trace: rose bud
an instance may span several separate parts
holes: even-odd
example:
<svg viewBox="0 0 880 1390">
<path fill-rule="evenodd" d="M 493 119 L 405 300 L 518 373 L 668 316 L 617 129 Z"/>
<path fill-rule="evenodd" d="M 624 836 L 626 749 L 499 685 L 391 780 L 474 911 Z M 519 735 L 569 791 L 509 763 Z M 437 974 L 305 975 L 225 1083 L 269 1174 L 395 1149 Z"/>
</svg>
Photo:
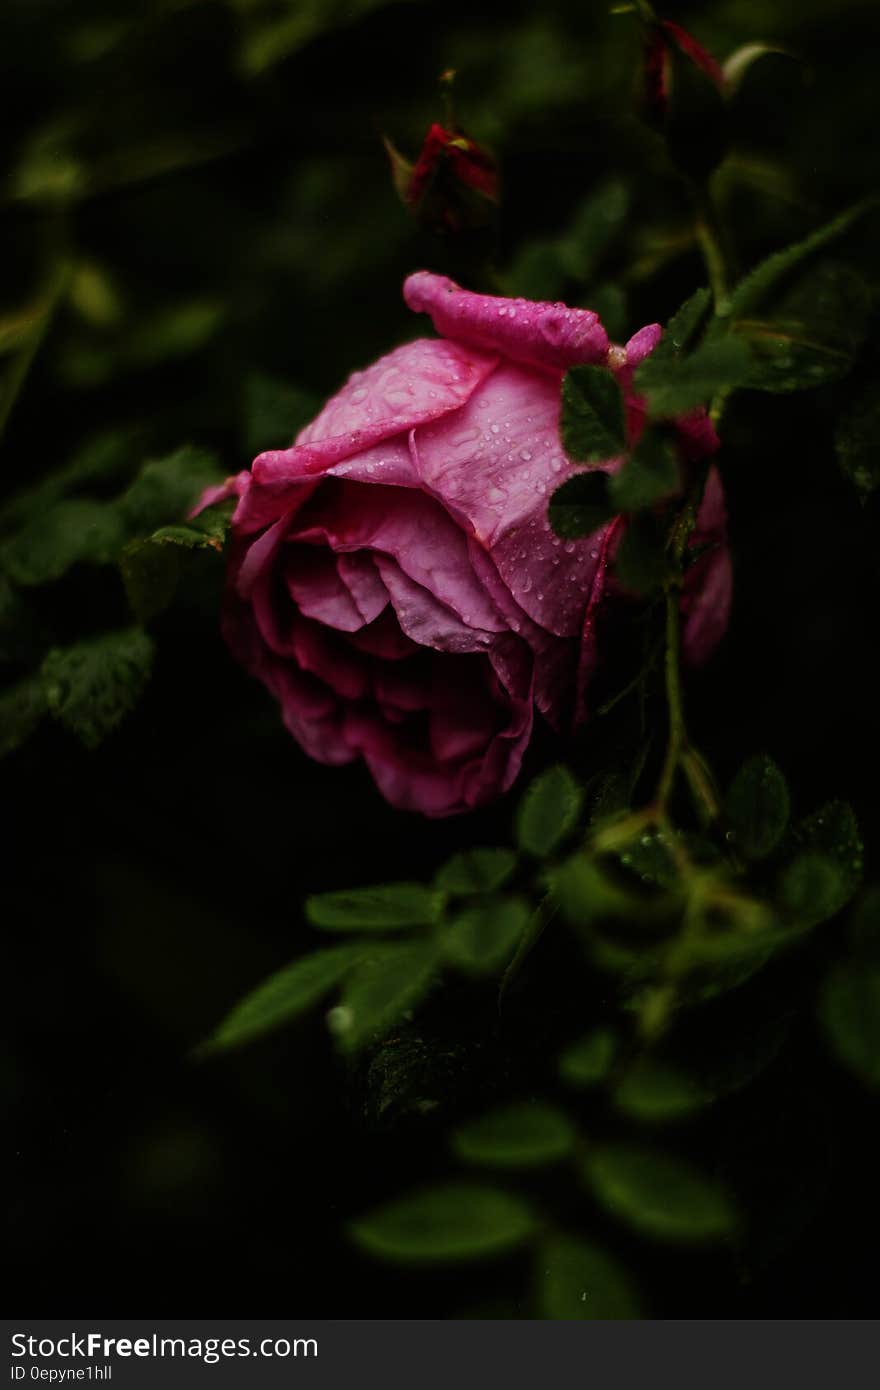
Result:
<svg viewBox="0 0 880 1390">
<path fill-rule="evenodd" d="M 248 470 L 205 494 L 200 507 L 237 495 L 222 629 L 233 653 L 278 699 L 286 726 L 310 756 L 329 764 L 364 760 L 384 796 L 395 806 L 439 817 L 481 806 L 508 789 L 517 775 L 538 712 L 559 729 L 583 720 L 590 677 L 599 661 L 606 612 L 627 601 L 609 580 L 611 559 L 624 522 L 617 517 L 584 541 L 562 541 L 547 524 L 548 496 L 577 469 L 565 455 L 559 434 L 561 377 L 572 364 L 597 364 L 615 373 L 625 394 L 628 436 L 633 442 L 644 428 L 644 407 L 632 388 L 633 371 L 661 337 L 658 325 L 642 330 L 624 347 L 611 348 L 596 314 L 583 309 L 473 294 L 438 275 L 422 272 L 409 276 L 403 290 L 410 309 L 430 315 L 440 336 L 408 342 L 351 377 L 290 448 L 262 453 Z M 694 660 L 707 655 L 726 625 L 730 588 L 721 484 L 712 472 L 693 539 L 695 559 L 682 594 L 685 651 Z M 682 460 L 707 457 L 718 444 L 705 412 L 697 411 L 673 424 Z M 597 465 L 613 471 L 618 459 Z"/>
<path fill-rule="evenodd" d="M 699 178 L 705 177 L 723 159 L 727 144 L 727 115 L 725 105 L 725 77 L 720 64 L 693 36 L 680 26 L 668 20 L 651 20 L 646 23 L 643 72 L 645 113 L 649 123 L 665 135 L 672 159 L 685 172 Z"/>
<path fill-rule="evenodd" d="M 491 214 L 491 205 L 498 203 L 498 175 L 496 163 L 485 150 L 461 131 L 434 123 L 430 128 L 415 164 L 409 164 L 387 139 L 384 143 L 391 162 L 393 180 L 401 200 L 420 224 L 434 231 L 453 232 L 485 225 Z"/>
</svg>

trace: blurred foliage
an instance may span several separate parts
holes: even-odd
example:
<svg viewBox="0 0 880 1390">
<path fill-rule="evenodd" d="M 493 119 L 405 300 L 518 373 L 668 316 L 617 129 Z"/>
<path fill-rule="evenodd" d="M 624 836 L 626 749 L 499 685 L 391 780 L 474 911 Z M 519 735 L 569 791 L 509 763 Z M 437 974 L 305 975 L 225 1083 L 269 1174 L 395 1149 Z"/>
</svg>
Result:
<svg viewBox="0 0 880 1390">
<path fill-rule="evenodd" d="M 15 828 L 4 850 L 18 897 L 11 944 L 22 982 L 9 1011 L 15 1048 L 0 1058 L 21 1180 L 11 1189 L 12 1247 L 21 1288 L 49 1299 L 47 1259 L 61 1238 L 96 1255 L 81 1286 L 108 1311 L 159 1286 L 177 1313 L 193 1287 L 303 1313 L 386 1316 L 484 1307 L 491 1275 L 493 1316 L 856 1316 L 872 1308 L 872 1271 L 860 1252 L 879 1234 L 870 1125 L 880 1064 L 876 890 L 863 892 L 860 823 L 877 840 L 875 682 L 867 658 L 877 637 L 877 215 L 861 203 L 877 189 L 875 0 L 714 0 L 668 6 L 671 17 L 723 59 L 736 55 L 723 116 L 726 156 L 710 176 L 728 284 L 713 279 L 704 209 L 680 169 L 704 172 L 720 153 L 717 127 L 709 157 L 678 130 L 671 160 L 662 134 L 639 119 L 641 36 L 634 15 L 571 0 L 492 6 L 430 0 L 7 0 L 0 21 L 0 740 Z M 409 222 L 394 196 L 381 137 L 415 151 L 438 116 L 437 74 L 456 68 L 462 124 L 499 162 L 502 179 L 493 282 L 506 293 L 564 299 L 596 309 L 623 342 L 642 323 L 669 323 L 669 355 L 658 354 L 642 369 L 654 419 L 647 448 L 633 454 L 613 491 L 588 469 L 556 506 L 568 536 L 622 510 L 638 516 L 618 554 L 618 574 L 649 597 L 634 647 L 637 681 L 601 690 L 591 729 L 563 753 L 548 736 L 510 831 L 510 806 L 449 826 L 417 824 L 381 805 L 359 770 L 311 767 L 219 648 L 216 618 L 228 509 L 186 518 L 201 490 L 287 441 L 350 370 L 420 331 L 400 298 L 404 273 L 425 264 L 471 283 L 485 273 L 486 234 L 435 241 Z M 722 817 L 709 832 L 696 813 L 667 825 L 634 824 L 665 739 L 653 600 L 669 575 L 654 510 L 669 481 L 661 421 L 716 392 L 725 396 L 722 460 L 737 566 L 737 608 L 724 652 L 694 686 L 688 717 L 727 787 Z M 593 399 L 587 370 L 569 375 L 570 427 L 586 460 L 598 429 L 615 430 L 615 401 Z M 210 1066 L 184 1060 L 207 1036 Z M 294 1239 L 302 1257 L 292 1273 L 286 1253 Z"/>
</svg>

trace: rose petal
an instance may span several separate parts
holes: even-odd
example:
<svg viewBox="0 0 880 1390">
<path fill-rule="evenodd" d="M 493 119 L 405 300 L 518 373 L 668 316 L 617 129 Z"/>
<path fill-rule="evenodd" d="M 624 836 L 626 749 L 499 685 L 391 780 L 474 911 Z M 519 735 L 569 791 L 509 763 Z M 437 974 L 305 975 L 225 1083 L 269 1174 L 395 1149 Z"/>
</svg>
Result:
<svg viewBox="0 0 880 1390">
<path fill-rule="evenodd" d="M 527 644 L 533 656 L 535 705 L 556 729 L 562 726 L 571 707 L 572 678 L 576 662 L 576 648 L 573 641 L 559 639 L 534 622 L 516 602 L 500 575 L 491 556 L 473 537 L 469 543 L 472 566 L 516 638 L 508 645 L 496 641 L 490 655 L 497 672 L 508 690 L 522 686 L 521 666 L 523 643 Z M 515 663 L 515 676 L 510 667 L 510 661 Z"/>
<path fill-rule="evenodd" d="M 447 338 L 499 353 L 506 358 L 561 370 L 575 364 L 604 362 L 608 348 L 607 335 L 595 312 L 573 308 L 563 305 L 477 294 L 463 289 L 446 277 L 422 271 L 409 276 L 404 285 L 404 298 L 412 311 L 429 313 L 438 332 Z"/>
<path fill-rule="evenodd" d="M 421 493 L 411 493 L 398 489 L 365 488 L 361 485 L 327 480 L 307 510 L 300 515 L 294 538 L 304 542 L 324 543 L 341 552 L 367 549 L 393 557 L 403 572 L 461 618 L 467 626 L 488 631 L 504 631 L 505 624 L 471 570 L 465 536 L 435 500 Z"/>
<path fill-rule="evenodd" d="M 376 554 L 375 562 L 391 600 L 403 633 L 416 643 L 438 651 L 463 653 L 484 650 L 493 641 L 493 633 L 470 627 L 449 608 L 440 602 L 426 589 L 409 578 L 392 559 Z"/>
<path fill-rule="evenodd" d="M 709 472 L 695 527 L 690 540 L 690 548 L 712 547 L 686 571 L 682 591 L 681 609 L 684 619 L 682 633 L 682 654 L 687 663 L 697 665 L 707 660 L 719 643 L 728 625 L 732 603 L 733 576 L 731 555 L 727 543 L 727 517 L 723 490 L 718 470 L 713 467 Z"/>
<path fill-rule="evenodd" d="M 444 502 L 450 512 L 465 519 L 484 548 L 490 552 L 496 567 L 520 608 L 547 631 L 563 637 L 579 634 L 596 564 L 597 546 L 586 543 L 565 545 L 553 534 L 546 516 L 552 490 L 575 471 L 564 455 L 558 437 L 559 384 L 513 364 L 503 364 L 493 374 L 487 387 L 488 408 L 481 409 L 479 397 L 445 420 L 416 431 L 414 438 L 418 470 L 425 486 Z"/>
<path fill-rule="evenodd" d="M 419 646 L 401 632 L 396 615 L 389 606 L 376 620 L 349 636 L 350 645 L 385 661 L 400 661 L 420 651 Z"/>
<path fill-rule="evenodd" d="M 291 597 L 305 616 L 345 632 L 355 631 L 364 625 L 364 617 L 338 571 L 337 558 L 332 552 L 312 547 L 298 546 L 290 548 L 283 562 L 284 581 Z"/>
<path fill-rule="evenodd" d="M 336 437 L 356 435 L 356 440 L 348 455 L 455 409 L 466 401 L 496 363 L 494 357 L 457 343 L 427 339 L 419 339 L 402 346 L 381 358 L 363 371 L 353 373 L 342 388 L 330 399 L 316 418 L 302 430 L 297 439 L 297 445 L 310 445 Z"/>
<path fill-rule="evenodd" d="M 346 586 L 365 624 L 372 623 L 388 606 L 388 594 L 372 556 L 366 553 L 352 552 L 336 555 L 336 563 L 338 574 Z"/>
<path fill-rule="evenodd" d="M 350 709 L 346 715 L 345 736 L 350 746 L 359 749 L 385 799 L 400 809 L 417 811 L 432 817 L 442 817 L 466 811 L 493 799 L 509 788 L 516 777 L 531 733 L 532 703 L 526 698 L 512 701 L 503 726 L 493 737 L 483 753 L 462 763 L 439 762 L 431 755 L 412 746 L 405 727 L 391 725 L 370 710 Z M 442 658 L 447 680 L 454 681 L 455 677 L 449 666 L 451 659 Z"/>
<path fill-rule="evenodd" d="M 653 352 L 663 336 L 663 330 L 660 324 L 654 323 L 645 326 L 636 332 L 627 342 L 625 346 L 625 365 L 634 368 Z"/>
</svg>

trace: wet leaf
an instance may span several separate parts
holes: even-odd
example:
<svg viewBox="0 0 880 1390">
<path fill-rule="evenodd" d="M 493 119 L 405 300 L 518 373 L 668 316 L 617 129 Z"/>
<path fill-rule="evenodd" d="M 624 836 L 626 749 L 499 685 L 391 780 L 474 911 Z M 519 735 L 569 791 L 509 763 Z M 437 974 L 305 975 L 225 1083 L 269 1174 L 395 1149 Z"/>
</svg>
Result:
<svg viewBox="0 0 880 1390">
<path fill-rule="evenodd" d="M 353 1052 L 384 1033 L 402 1019 L 425 995 L 435 979 L 439 962 L 439 952 L 433 941 L 416 941 L 403 944 L 375 944 L 347 979 L 339 1006 L 332 1011 L 328 1021 L 339 1046 L 344 1051 Z"/>
<path fill-rule="evenodd" d="M 787 784 L 781 771 L 769 756 L 761 754 L 750 758 L 738 772 L 729 789 L 725 801 L 725 809 L 737 847 L 749 859 L 760 860 L 769 855 L 778 845 L 787 827 L 790 813 L 790 800 Z"/>
<path fill-rule="evenodd" d="M 570 478 L 554 491 L 550 501 L 548 515 L 550 525 L 556 535 L 564 539 L 581 539 L 594 533 L 607 523 L 616 513 L 610 498 L 608 474 L 600 471 L 577 474 Z"/>
<path fill-rule="evenodd" d="M 153 641 L 141 628 L 133 628 L 112 632 L 67 647 L 50 650 L 43 663 L 41 673 L 49 711 L 89 748 L 94 749 L 118 726 L 138 701 L 151 671 L 154 649 Z"/>
<path fill-rule="evenodd" d="M 360 946 L 344 945 L 310 953 L 273 974 L 242 999 L 231 1011 L 201 1050 L 205 1053 L 239 1046 L 293 1020 L 321 1001 L 362 959 L 365 950 Z"/>
<path fill-rule="evenodd" d="M 621 453 L 625 445 L 624 409 L 622 392 L 614 376 L 604 367 L 584 365 L 571 368 L 563 378 L 560 429 L 564 449 L 571 459 L 581 462 L 596 462 L 610 459 Z"/>
</svg>

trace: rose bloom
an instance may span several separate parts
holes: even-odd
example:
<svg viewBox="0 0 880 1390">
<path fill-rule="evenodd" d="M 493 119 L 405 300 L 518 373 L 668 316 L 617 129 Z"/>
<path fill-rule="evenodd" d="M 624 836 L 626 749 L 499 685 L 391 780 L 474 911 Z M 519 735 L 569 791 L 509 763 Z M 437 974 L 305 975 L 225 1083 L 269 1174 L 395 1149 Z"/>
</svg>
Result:
<svg viewBox="0 0 880 1390">
<path fill-rule="evenodd" d="M 548 496 L 577 469 L 565 455 L 559 433 L 561 380 L 566 369 L 578 363 L 606 364 L 624 389 L 629 443 L 644 429 L 644 410 L 631 385 L 634 368 L 660 341 L 660 326 L 645 327 L 623 347 L 611 347 L 597 315 L 587 310 L 469 293 L 444 278 L 423 271 L 407 278 L 403 293 L 411 310 L 429 313 L 440 336 L 408 342 L 351 377 L 289 449 L 266 451 L 245 471 L 204 495 L 200 507 L 236 495 L 223 631 L 234 656 L 275 695 L 288 729 L 311 758 L 333 765 L 363 759 L 384 796 L 395 806 L 439 817 L 480 807 L 511 787 L 530 739 L 536 710 L 557 728 L 569 728 L 586 718 L 589 680 L 598 662 L 606 614 L 625 600 L 608 571 L 625 522 L 620 517 L 582 541 L 561 541 L 547 523 Z M 691 544 L 700 550 L 687 575 L 682 596 L 684 653 L 692 661 L 706 656 L 725 629 L 731 595 L 721 483 L 712 469 Z M 685 464 L 714 452 L 718 440 L 703 410 L 676 421 L 679 452 Z M 592 466 L 613 469 L 619 459 Z"/>
</svg>

